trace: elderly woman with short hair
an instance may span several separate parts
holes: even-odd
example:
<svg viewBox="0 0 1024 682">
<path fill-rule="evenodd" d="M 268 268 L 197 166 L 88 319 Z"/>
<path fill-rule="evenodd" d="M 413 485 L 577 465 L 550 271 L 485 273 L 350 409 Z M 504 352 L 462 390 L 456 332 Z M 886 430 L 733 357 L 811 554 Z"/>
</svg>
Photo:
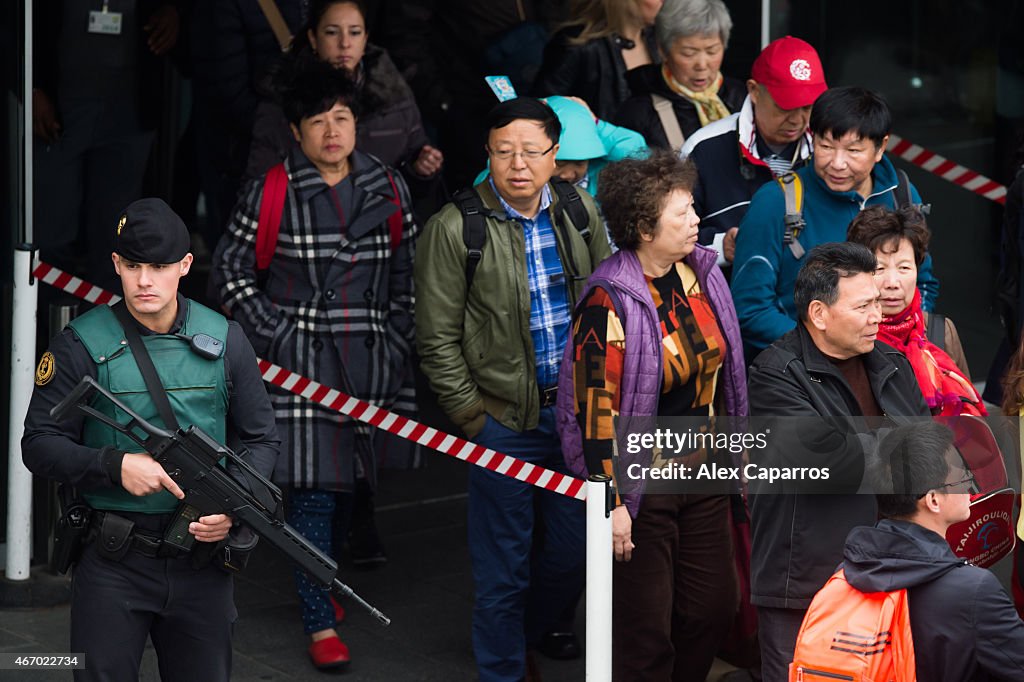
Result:
<svg viewBox="0 0 1024 682">
<path fill-rule="evenodd" d="M 632 95 L 619 109 L 612 122 L 643 134 L 649 146 L 678 151 L 687 137 L 703 126 L 727 116 L 741 108 L 746 95 L 745 84 L 740 80 L 724 77 L 720 71 L 732 26 L 730 15 L 722 0 L 666 0 L 655 21 L 655 35 L 662 61 L 661 65 L 650 65 L 636 69 L 627 75 Z"/>
<path fill-rule="evenodd" d="M 848 227 L 847 239 L 871 249 L 878 260 L 874 283 L 879 287 L 882 318 L 877 338 L 902 352 L 910 362 L 926 402 L 934 415 L 955 416 L 962 414 L 983 416 L 987 414 L 983 401 L 971 382 L 967 361 L 955 327 L 949 318 L 922 311 L 921 295 L 917 287 L 918 268 L 926 256 L 930 233 L 923 215 L 916 208 L 908 207 L 893 211 L 881 206 L 872 206 L 861 211 Z"/>
<path fill-rule="evenodd" d="M 596 268 L 576 309 L 572 343 L 567 346 L 559 375 L 557 418 L 567 465 L 577 476 L 604 473 L 615 478 L 620 495 L 612 515 L 614 566 L 613 678 L 617 680 L 705 680 L 719 646 L 730 629 L 738 602 L 730 528 L 730 496 L 716 490 L 686 491 L 652 481 L 643 489 L 634 485 L 636 465 L 669 471 L 681 464 L 695 468 L 717 456 L 703 447 L 677 456 L 617 446 L 638 422 L 646 424 L 665 417 L 688 417 L 706 427 L 721 428 L 716 416 L 746 416 L 748 412 L 744 361 L 738 323 L 727 284 L 716 264 L 716 253 L 697 244 L 698 222 L 693 207 L 694 165 L 668 152 L 657 152 L 648 160 L 628 159 L 608 165 L 602 172 L 599 197 L 609 230 L 620 250 Z"/>
</svg>

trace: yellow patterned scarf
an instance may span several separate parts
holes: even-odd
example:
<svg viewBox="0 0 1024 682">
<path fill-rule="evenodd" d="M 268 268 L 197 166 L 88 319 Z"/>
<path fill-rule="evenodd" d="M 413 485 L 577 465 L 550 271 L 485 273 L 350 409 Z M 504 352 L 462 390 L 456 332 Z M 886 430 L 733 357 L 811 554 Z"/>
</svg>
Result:
<svg viewBox="0 0 1024 682">
<path fill-rule="evenodd" d="M 701 92 L 695 92 L 679 83 L 671 73 L 667 64 L 663 64 L 662 69 L 663 78 L 671 90 L 694 104 L 698 114 L 700 125 L 704 126 L 713 121 L 728 117 L 731 113 L 718 96 L 718 92 L 724 80 L 720 72 L 714 82 Z"/>
</svg>

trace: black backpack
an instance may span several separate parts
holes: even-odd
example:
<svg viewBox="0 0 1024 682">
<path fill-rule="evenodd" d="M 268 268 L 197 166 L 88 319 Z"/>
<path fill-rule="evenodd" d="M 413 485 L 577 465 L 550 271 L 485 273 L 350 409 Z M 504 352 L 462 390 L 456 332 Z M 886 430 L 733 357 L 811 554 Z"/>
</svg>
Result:
<svg viewBox="0 0 1024 682">
<path fill-rule="evenodd" d="M 466 271 L 467 291 L 472 284 L 476 270 L 482 257 L 482 251 L 486 242 L 485 209 L 477 192 L 471 187 L 460 190 L 453 195 L 453 200 L 463 217 L 463 240 L 467 249 Z M 588 243 L 590 238 L 589 217 L 587 210 L 578 192 L 572 184 L 559 178 L 552 178 L 551 183 L 558 198 L 562 220 L 557 220 L 555 229 L 566 230 L 565 224 L 566 218 Z M 564 244 L 570 243 L 566 237 Z M 579 273 L 567 273 L 567 275 L 575 275 Z"/>
</svg>

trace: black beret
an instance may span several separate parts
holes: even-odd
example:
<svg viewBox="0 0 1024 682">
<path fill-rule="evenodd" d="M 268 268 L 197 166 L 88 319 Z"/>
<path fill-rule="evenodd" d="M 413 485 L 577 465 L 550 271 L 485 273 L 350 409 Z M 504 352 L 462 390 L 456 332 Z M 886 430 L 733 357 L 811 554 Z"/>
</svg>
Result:
<svg viewBox="0 0 1024 682">
<path fill-rule="evenodd" d="M 135 201 L 127 207 L 119 218 L 115 240 L 115 251 L 122 257 L 135 262 L 166 264 L 181 261 L 190 249 L 190 238 L 188 230 L 181 218 L 160 198 L 146 198 Z"/>
</svg>

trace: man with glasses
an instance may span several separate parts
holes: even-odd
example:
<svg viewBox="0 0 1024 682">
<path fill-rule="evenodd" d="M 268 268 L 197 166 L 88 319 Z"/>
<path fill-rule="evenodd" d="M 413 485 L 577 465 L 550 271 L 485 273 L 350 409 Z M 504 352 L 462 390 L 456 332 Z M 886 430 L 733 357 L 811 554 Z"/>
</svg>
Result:
<svg viewBox="0 0 1024 682">
<path fill-rule="evenodd" d="M 558 367 L 568 338 L 572 309 L 592 269 L 611 252 L 593 200 L 586 192 L 576 195 L 586 210 L 587 225 L 573 224 L 572 215 L 551 185 L 561 126 L 555 113 L 540 100 L 525 97 L 500 103 L 488 114 L 490 175 L 470 191 L 471 208 L 450 203 L 429 220 L 418 242 L 415 266 L 417 344 L 422 368 L 448 417 L 475 442 L 525 461 L 566 473 L 554 417 Z M 526 653 L 582 587 L 584 559 L 584 508 L 576 501 L 476 466 L 469 469 L 469 541 L 475 585 L 473 644 L 481 681 L 519 681 L 526 675 Z M 483 231 L 481 243 L 468 241 L 474 225 Z M 534 508 L 543 527 L 534 533 Z M 542 546 L 530 552 L 534 537 Z"/>
<path fill-rule="evenodd" d="M 794 297 L 799 325 L 757 356 L 748 373 L 751 416 L 770 418 L 769 448 L 750 453 L 753 462 L 788 466 L 829 468 L 829 481 L 795 488 L 796 494 L 756 494 L 751 496 L 751 601 L 758 609 L 763 682 L 786 682 L 801 621 L 813 597 L 833 573 L 842 556 L 844 536 L 855 526 L 875 523 L 876 505 L 872 496 L 858 493 L 865 475 L 865 450 L 873 448 L 872 426 L 908 422 L 907 417 L 930 415 L 909 362 L 898 351 L 876 340 L 881 315 L 878 290 L 873 278 L 877 263 L 872 252 L 858 243 L 826 243 L 811 250 L 796 278 Z"/>
<path fill-rule="evenodd" d="M 970 517 L 970 493 L 975 490 L 974 480 L 955 447 L 951 429 L 928 419 L 895 429 L 882 440 L 876 483 L 878 508 L 882 520 L 873 526 L 854 527 L 846 540 L 844 569 L 848 584 L 866 593 L 907 589 L 918 681 L 943 682 L 983 679 L 1024 680 L 1024 626 L 994 573 L 968 564 L 955 556 L 944 538 L 949 527 Z"/>
</svg>

